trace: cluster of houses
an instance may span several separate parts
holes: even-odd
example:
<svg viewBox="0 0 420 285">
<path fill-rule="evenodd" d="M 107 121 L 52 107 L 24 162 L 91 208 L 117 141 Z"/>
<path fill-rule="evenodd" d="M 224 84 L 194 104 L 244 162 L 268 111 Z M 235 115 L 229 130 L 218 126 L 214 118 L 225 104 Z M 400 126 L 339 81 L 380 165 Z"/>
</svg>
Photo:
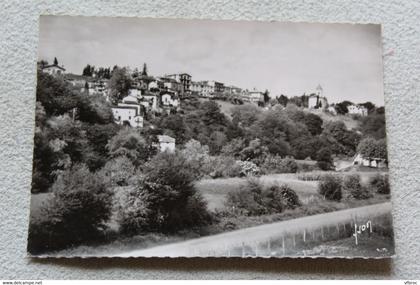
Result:
<svg viewBox="0 0 420 285">
<path fill-rule="evenodd" d="M 127 96 L 112 107 L 114 118 L 116 123 L 129 125 L 135 127 L 143 127 L 143 116 L 149 112 L 169 112 L 173 109 L 178 110 L 180 107 L 180 99 L 192 96 L 207 98 L 223 98 L 233 100 L 239 100 L 243 102 L 250 102 L 260 105 L 264 102 L 264 96 L 262 92 L 255 89 L 251 90 L 244 89 L 216 81 L 192 81 L 192 77 L 187 73 L 168 74 L 163 76 L 154 77 L 148 75 L 146 65 L 144 65 L 142 72 L 129 72 L 133 80 Z M 59 65 L 55 58 L 54 64 L 41 66 L 42 71 L 54 76 L 61 75 L 73 86 L 83 92 L 89 95 L 93 95 L 97 94 L 102 95 L 108 99 L 108 89 L 109 79 L 65 73 L 65 68 Z"/>
<path fill-rule="evenodd" d="M 318 109 L 320 110 L 327 111 L 333 115 L 337 115 L 337 112 L 334 106 L 335 105 L 329 105 L 328 102 L 327 98 L 323 95 L 323 89 L 319 84 L 316 89 L 315 93 L 310 94 L 308 97 L 308 108 L 314 110 Z M 366 107 L 359 104 L 353 104 L 355 105 L 351 105 L 347 106 L 348 112 L 348 114 L 353 115 L 367 116 L 368 114 L 368 110 Z"/>
<path fill-rule="evenodd" d="M 260 106 L 264 106 L 264 93 L 255 89 L 249 90 L 215 81 L 192 81 L 192 75 L 185 73 L 169 74 L 157 77 L 148 75 L 146 64 L 144 64 L 143 70 L 133 72 L 129 71 L 132 79 L 132 83 L 127 96 L 112 106 L 112 111 L 116 124 L 127 125 L 132 127 L 143 128 L 145 116 L 151 112 L 156 112 L 160 113 L 165 112 L 169 113 L 173 110 L 179 110 L 181 105 L 181 99 L 193 96 L 214 99 L 220 98 L 227 99 L 233 102 L 237 100 L 241 102 L 250 102 Z M 110 79 L 93 76 L 87 76 L 71 74 L 66 74 L 64 66 L 58 64 L 58 62 L 55 58 L 53 64 L 40 64 L 40 69 L 44 72 L 54 76 L 62 76 L 75 88 L 89 95 L 93 95 L 98 94 L 104 96 L 109 101 L 108 87 Z M 329 105 L 327 99 L 323 94 L 323 89 L 319 84 L 314 92 L 308 96 L 308 109 L 326 111 L 336 115 L 336 111 L 333 105 Z M 368 111 L 365 106 L 357 105 L 350 105 L 348 108 L 348 114 L 355 114 L 367 117 Z M 167 136 L 162 136 L 159 140 L 160 145 L 171 150 L 175 144 L 174 139 Z"/>
</svg>

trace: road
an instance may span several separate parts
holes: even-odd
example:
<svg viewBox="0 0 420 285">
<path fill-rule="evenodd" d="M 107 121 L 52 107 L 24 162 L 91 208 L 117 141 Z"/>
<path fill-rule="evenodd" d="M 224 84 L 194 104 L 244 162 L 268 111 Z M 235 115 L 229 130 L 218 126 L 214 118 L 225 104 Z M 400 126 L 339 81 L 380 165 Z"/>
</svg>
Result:
<svg viewBox="0 0 420 285">
<path fill-rule="evenodd" d="M 309 231 L 332 225 L 348 222 L 354 219 L 363 222 L 374 217 L 383 215 L 391 212 L 391 202 L 384 203 L 349 209 L 305 217 L 296 219 L 242 229 L 220 234 L 209 236 L 171 244 L 117 254 L 114 256 L 127 257 L 183 257 L 206 256 L 222 256 L 230 249 L 239 247 L 243 245 L 254 245 L 258 243 L 266 242 L 269 239 L 275 239 L 287 234 L 298 233 L 302 233 L 304 230 Z"/>
</svg>

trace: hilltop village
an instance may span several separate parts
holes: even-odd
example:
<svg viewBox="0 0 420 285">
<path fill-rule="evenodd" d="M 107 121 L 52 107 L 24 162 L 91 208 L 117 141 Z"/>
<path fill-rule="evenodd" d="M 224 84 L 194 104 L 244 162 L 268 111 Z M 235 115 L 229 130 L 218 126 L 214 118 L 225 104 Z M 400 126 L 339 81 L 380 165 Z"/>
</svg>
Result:
<svg viewBox="0 0 420 285">
<path fill-rule="evenodd" d="M 84 68 L 82 75 L 67 73 L 64 67 L 55 59 L 53 64 L 49 64 L 44 61 L 39 62 L 39 67 L 42 72 L 62 77 L 74 87 L 83 93 L 90 95 L 102 95 L 111 103 L 115 122 L 119 124 L 142 128 L 147 117 L 154 114 L 176 112 L 182 110 L 182 101 L 191 97 L 227 101 L 236 105 L 241 105 L 245 103 L 251 103 L 262 108 L 270 108 L 278 104 L 285 107 L 289 102 L 312 111 L 327 112 L 333 115 L 342 114 L 368 116 L 368 104 L 356 104 L 346 101 L 336 104 L 329 104 L 327 99 L 323 94 L 323 88 L 319 84 L 313 92 L 289 98 L 282 94 L 274 98 L 270 95 L 268 90 L 262 91 L 254 88 L 250 90 L 213 80 L 199 81 L 194 81 L 191 75 L 187 73 L 166 74 L 161 76 L 154 76 L 149 73 L 145 62 L 142 70 L 116 67 L 112 68 L 98 68 L 88 65 Z M 114 80 L 110 77 L 115 73 Z"/>
</svg>

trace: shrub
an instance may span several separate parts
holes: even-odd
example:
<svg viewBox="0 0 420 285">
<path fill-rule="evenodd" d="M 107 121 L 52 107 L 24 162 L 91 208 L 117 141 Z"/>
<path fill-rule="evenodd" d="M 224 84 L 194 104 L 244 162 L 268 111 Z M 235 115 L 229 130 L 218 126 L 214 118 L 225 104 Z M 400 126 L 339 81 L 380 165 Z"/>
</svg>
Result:
<svg viewBox="0 0 420 285">
<path fill-rule="evenodd" d="M 296 173 L 298 168 L 298 166 L 295 160 L 290 158 L 284 158 L 284 159 L 279 156 L 268 155 L 265 159 L 261 167 L 262 172 L 267 174 L 276 173 Z"/>
<path fill-rule="evenodd" d="M 241 186 L 238 191 L 230 192 L 228 194 L 227 203 L 227 207 L 240 214 L 250 216 L 255 216 L 268 214 L 279 213 L 286 209 L 293 209 L 301 205 L 300 201 L 297 194 L 292 189 L 286 185 L 273 185 L 269 187 L 264 187 L 258 179 L 249 179 L 245 185 Z"/>
<path fill-rule="evenodd" d="M 207 209 L 206 204 L 194 187 L 193 183 L 196 178 L 195 173 L 193 168 L 182 154 L 178 152 L 172 153 L 164 152 L 155 156 L 154 159 L 147 163 L 144 168 L 144 173 L 145 177 L 143 183 L 139 186 L 144 188 L 150 195 L 150 205 L 152 220 L 150 223 L 156 230 L 164 232 L 174 232 L 183 229 L 207 224 L 211 222 L 211 217 Z"/>
<path fill-rule="evenodd" d="M 318 191 L 324 198 L 329 200 L 340 201 L 342 197 L 342 188 L 341 181 L 342 179 L 340 177 L 328 174 L 328 175 L 323 176 L 318 186 Z"/>
<path fill-rule="evenodd" d="M 321 170 L 331 170 L 333 165 L 332 163 L 332 159 L 331 154 L 332 156 L 331 150 L 328 148 L 324 147 L 319 150 L 316 155 L 317 165 Z"/>
<path fill-rule="evenodd" d="M 374 176 L 370 179 L 369 183 L 373 190 L 380 194 L 390 194 L 390 189 L 388 176 L 387 174 L 383 175 L 382 175 L 378 173 L 378 174 Z"/>
<path fill-rule="evenodd" d="M 294 209 L 299 206 L 302 206 L 298 196 L 296 192 L 287 185 L 273 185 L 267 189 L 263 192 L 264 200 L 268 202 L 266 204 L 270 210 L 270 213 L 280 212 L 284 209 Z"/>
<path fill-rule="evenodd" d="M 202 168 L 202 173 L 211 176 L 212 178 L 227 177 L 237 177 L 241 176 L 242 166 L 238 164 L 236 160 L 231 157 L 219 156 L 215 156 L 213 157 L 209 157 L 206 161 Z"/>
<path fill-rule="evenodd" d="M 132 235 L 138 234 L 148 229 L 149 225 L 151 212 L 150 208 L 149 195 L 141 186 L 137 188 L 133 188 L 126 192 L 118 206 L 118 222 L 120 226 L 120 232 L 125 235 L 131 236 Z"/>
<path fill-rule="evenodd" d="M 39 253 L 44 251 L 61 249 L 67 247 L 101 239 L 103 233 L 106 228 L 105 223 L 111 217 L 112 199 L 112 195 L 107 189 L 106 185 L 95 174 L 91 173 L 85 165 L 77 165 L 63 172 L 57 179 L 52 187 L 54 195 L 50 201 L 49 205 L 41 209 L 42 213 L 38 219 L 32 219 L 30 224 L 28 244 L 28 250 L 32 253 Z"/>
<path fill-rule="evenodd" d="M 131 160 L 124 156 L 122 157 L 118 157 L 111 160 L 107 162 L 104 166 L 98 173 L 98 174 L 105 184 L 112 187 L 119 186 L 127 186 L 131 177 L 135 174 L 135 168 Z"/>
<path fill-rule="evenodd" d="M 345 176 L 343 180 L 343 192 L 347 193 L 347 195 L 354 198 L 359 200 L 364 199 L 371 197 L 371 196 L 367 188 L 363 186 L 362 185 L 360 181 L 360 176 L 357 174 L 351 174 L 346 176 Z"/>
<path fill-rule="evenodd" d="M 240 176 L 258 176 L 260 173 L 260 168 L 254 163 L 250 161 L 237 161 L 238 166 L 239 164 L 240 170 Z"/>
</svg>

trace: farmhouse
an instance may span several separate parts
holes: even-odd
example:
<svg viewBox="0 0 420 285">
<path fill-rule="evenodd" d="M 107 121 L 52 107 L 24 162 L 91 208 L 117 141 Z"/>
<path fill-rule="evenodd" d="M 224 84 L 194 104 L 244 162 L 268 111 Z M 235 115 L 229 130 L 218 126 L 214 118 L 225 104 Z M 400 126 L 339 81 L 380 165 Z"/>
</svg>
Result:
<svg viewBox="0 0 420 285">
<path fill-rule="evenodd" d="M 169 136 L 165 135 L 159 135 L 157 136 L 158 140 L 158 143 L 159 151 L 164 152 L 164 151 L 173 152 L 175 151 L 175 139 Z"/>
<path fill-rule="evenodd" d="M 386 168 L 387 166 L 386 160 L 381 158 L 377 158 L 365 157 L 361 154 L 359 153 L 355 155 L 353 159 L 353 165 L 357 165 L 370 167 L 377 168 Z"/>
<path fill-rule="evenodd" d="M 53 76 L 61 75 L 65 73 L 65 68 L 57 64 L 53 64 L 51 65 L 47 65 L 42 67 L 42 72 L 49 74 Z"/>
</svg>

